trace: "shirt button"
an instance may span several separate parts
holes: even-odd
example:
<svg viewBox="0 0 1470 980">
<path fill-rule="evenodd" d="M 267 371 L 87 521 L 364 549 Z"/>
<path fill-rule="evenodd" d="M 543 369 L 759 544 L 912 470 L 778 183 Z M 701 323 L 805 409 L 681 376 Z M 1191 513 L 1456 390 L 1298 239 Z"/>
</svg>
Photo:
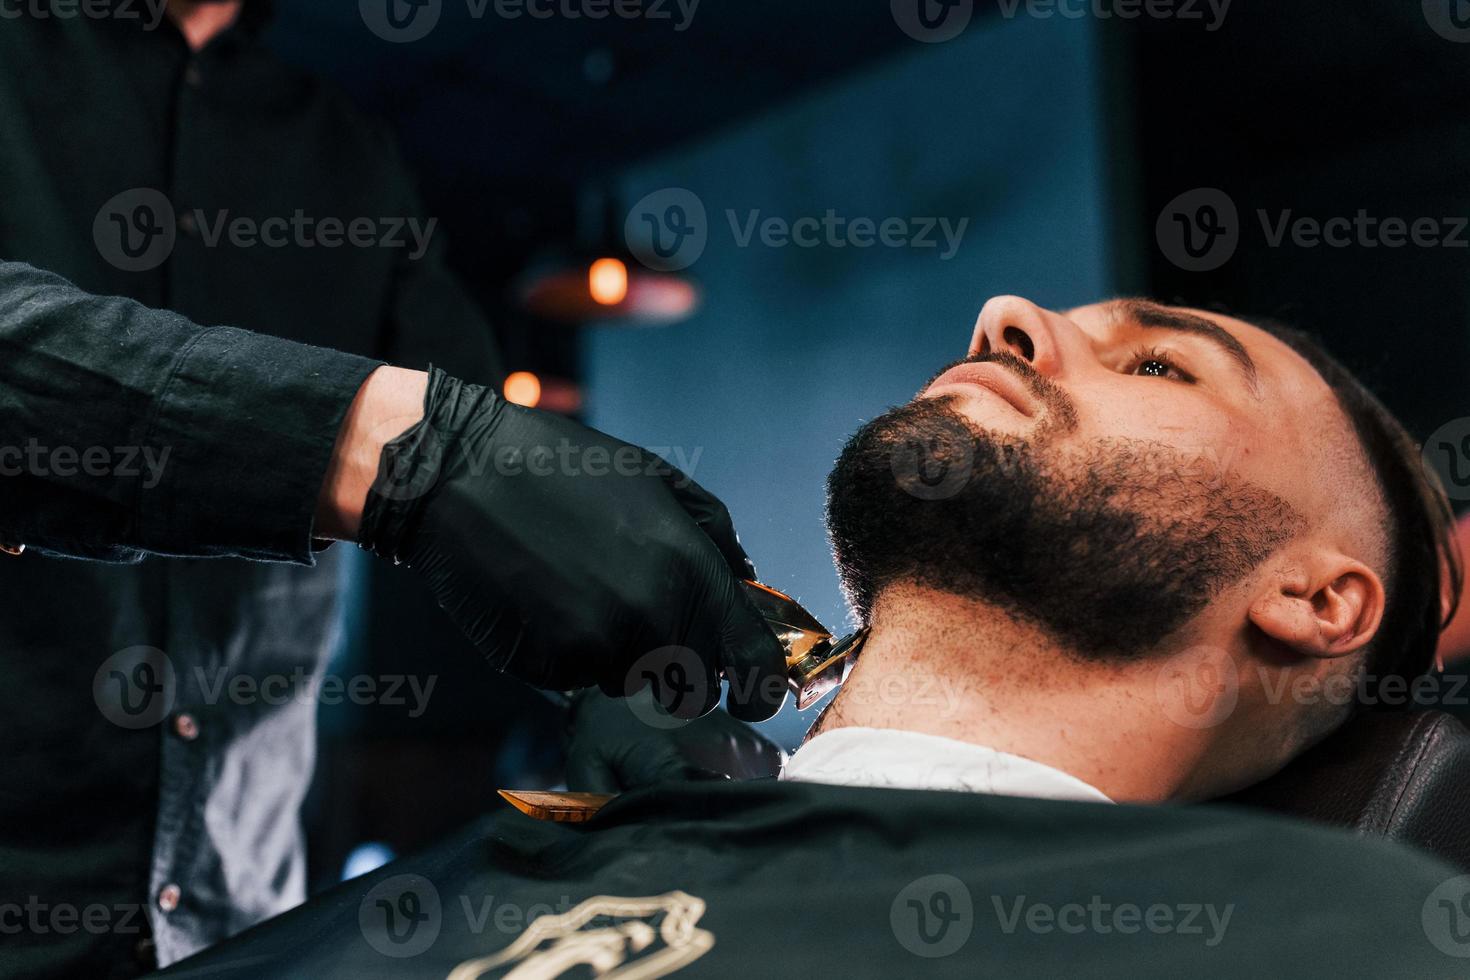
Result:
<svg viewBox="0 0 1470 980">
<path fill-rule="evenodd" d="M 160 890 L 157 901 L 158 906 L 163 912 L 168 913 L 173 911 L 178 907 L 181 897 L 181 890 L 178 885 L 170 883 Z"/>
<path fill-rule="evenodd" d="M 191 237 L 195 235 L 198 229 L 196 219 L 192 211 L 183 211 L 178 215 L 177 222 L 178 228 L 186 235 Z"/>
<path fill-rule="evenodd" d="M 185 713 L 175 716 L 174 729 L 178 737 L 185 741 L 193 741 L 199 736 L 199 728 L 196 720 L 192 715 Z"/>
<path fill-rule="evenodd" d="M 199 88 L 202 83 L 202 73 L 197 63 L 191 61 L 186 67 L 184 75 L 184 80 L 187 85 L 192 88 Z"/>
</svg>

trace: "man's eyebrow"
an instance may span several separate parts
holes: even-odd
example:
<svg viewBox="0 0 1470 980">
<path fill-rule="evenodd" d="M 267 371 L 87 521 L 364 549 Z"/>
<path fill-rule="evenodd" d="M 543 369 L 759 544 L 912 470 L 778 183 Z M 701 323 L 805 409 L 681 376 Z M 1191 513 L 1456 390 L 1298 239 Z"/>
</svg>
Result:
<svg viewBox="0 0 1470 980">
<path fill-rule="evenodd" d="M 1255 363 L 1239 340 L 1214 321 L 1197 315 L 1169 308 L 1148 300 L 1120 300 L 1113 305 L 1114 319 L 1125 319 L 1142 328 L 1169 330 L 1201 336 L 1215 344 L 1236 361 L 1253 394 L 1259 395 L 1258 375 Z"/>
</svg>

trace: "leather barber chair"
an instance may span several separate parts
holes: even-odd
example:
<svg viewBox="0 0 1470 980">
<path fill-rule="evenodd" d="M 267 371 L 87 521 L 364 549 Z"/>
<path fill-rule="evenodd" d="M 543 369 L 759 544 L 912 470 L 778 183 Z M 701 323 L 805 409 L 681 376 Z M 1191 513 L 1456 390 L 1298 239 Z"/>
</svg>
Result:
<svg viewBox="0 0 1470 980">
<path fill-rule="evenodd" d="M 1470 871 L 1470 730 L 1453 716 L 1437 711 L 1363 713 L 1268 779 L 1220 801 L 1259 808 L 1404 842 Z"/>
</svg>

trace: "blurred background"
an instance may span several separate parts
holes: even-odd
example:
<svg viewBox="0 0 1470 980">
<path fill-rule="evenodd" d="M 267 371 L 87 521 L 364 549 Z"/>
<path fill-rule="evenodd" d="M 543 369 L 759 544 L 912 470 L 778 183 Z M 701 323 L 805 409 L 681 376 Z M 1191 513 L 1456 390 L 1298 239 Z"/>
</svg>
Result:
<svg viewBox="0 0 1470 980">
<path fill-rule="evenodd" d="M 1470 345 L 1470 4 L 1460 0 L 1384 3 L 1143 0 L 645 0 L 634 17 L 598 0 L 395 0 L 414 26 L 395 29 L 363 4 L 281 0 L 269 42 L 284 59 L 327 76 L 394 128 L 457 269 L 491 316 L 509 377 L 476 379 L 659 451 L 727 502 L 765 582 L 791 593 L 834 629 L 847 621 L 822 529 L 823 479 L 846 436 L 961 355 L 985 298 L 1013 292 L 1055 308 L 1126 293 L 1285 319 L 1312 330 L 1374 386 L 1420 440 L 1465 422 Z M 313 801 L 312 862 L 318 884 L 435 839 L 488 807 L 496 788 L 553 785 L 560 778 L 560 714 L 542 697 L 489 675 L 477 656 L 434 617 L 411 578 L 357 564 L 351 569 L 357 601 L 334 672 L 437 674 L 439 682 L 422 718 L 384 708 L 324 707 L 320 773 Z M 790 748 L 811 720 L 788 705 L 766 732 Z"/>
</svg>

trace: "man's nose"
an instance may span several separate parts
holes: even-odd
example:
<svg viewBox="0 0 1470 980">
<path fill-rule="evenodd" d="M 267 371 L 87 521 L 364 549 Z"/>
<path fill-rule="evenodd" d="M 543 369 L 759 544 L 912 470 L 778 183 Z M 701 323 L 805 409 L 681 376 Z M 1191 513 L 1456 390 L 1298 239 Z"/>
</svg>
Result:
<svg viewBox="0 0 1470 980">
<path fill-rule="evenodd" d="M 1050 319 L 1055 315 L 1020 297 L 1000 296 L 988 300 L 980 314 L 970 347 L 970 355 L 1005 352 L 1027 360 L 1041 375 L 1052 376 L 1060 371 L 1060 346 Z"/>
</svg>

